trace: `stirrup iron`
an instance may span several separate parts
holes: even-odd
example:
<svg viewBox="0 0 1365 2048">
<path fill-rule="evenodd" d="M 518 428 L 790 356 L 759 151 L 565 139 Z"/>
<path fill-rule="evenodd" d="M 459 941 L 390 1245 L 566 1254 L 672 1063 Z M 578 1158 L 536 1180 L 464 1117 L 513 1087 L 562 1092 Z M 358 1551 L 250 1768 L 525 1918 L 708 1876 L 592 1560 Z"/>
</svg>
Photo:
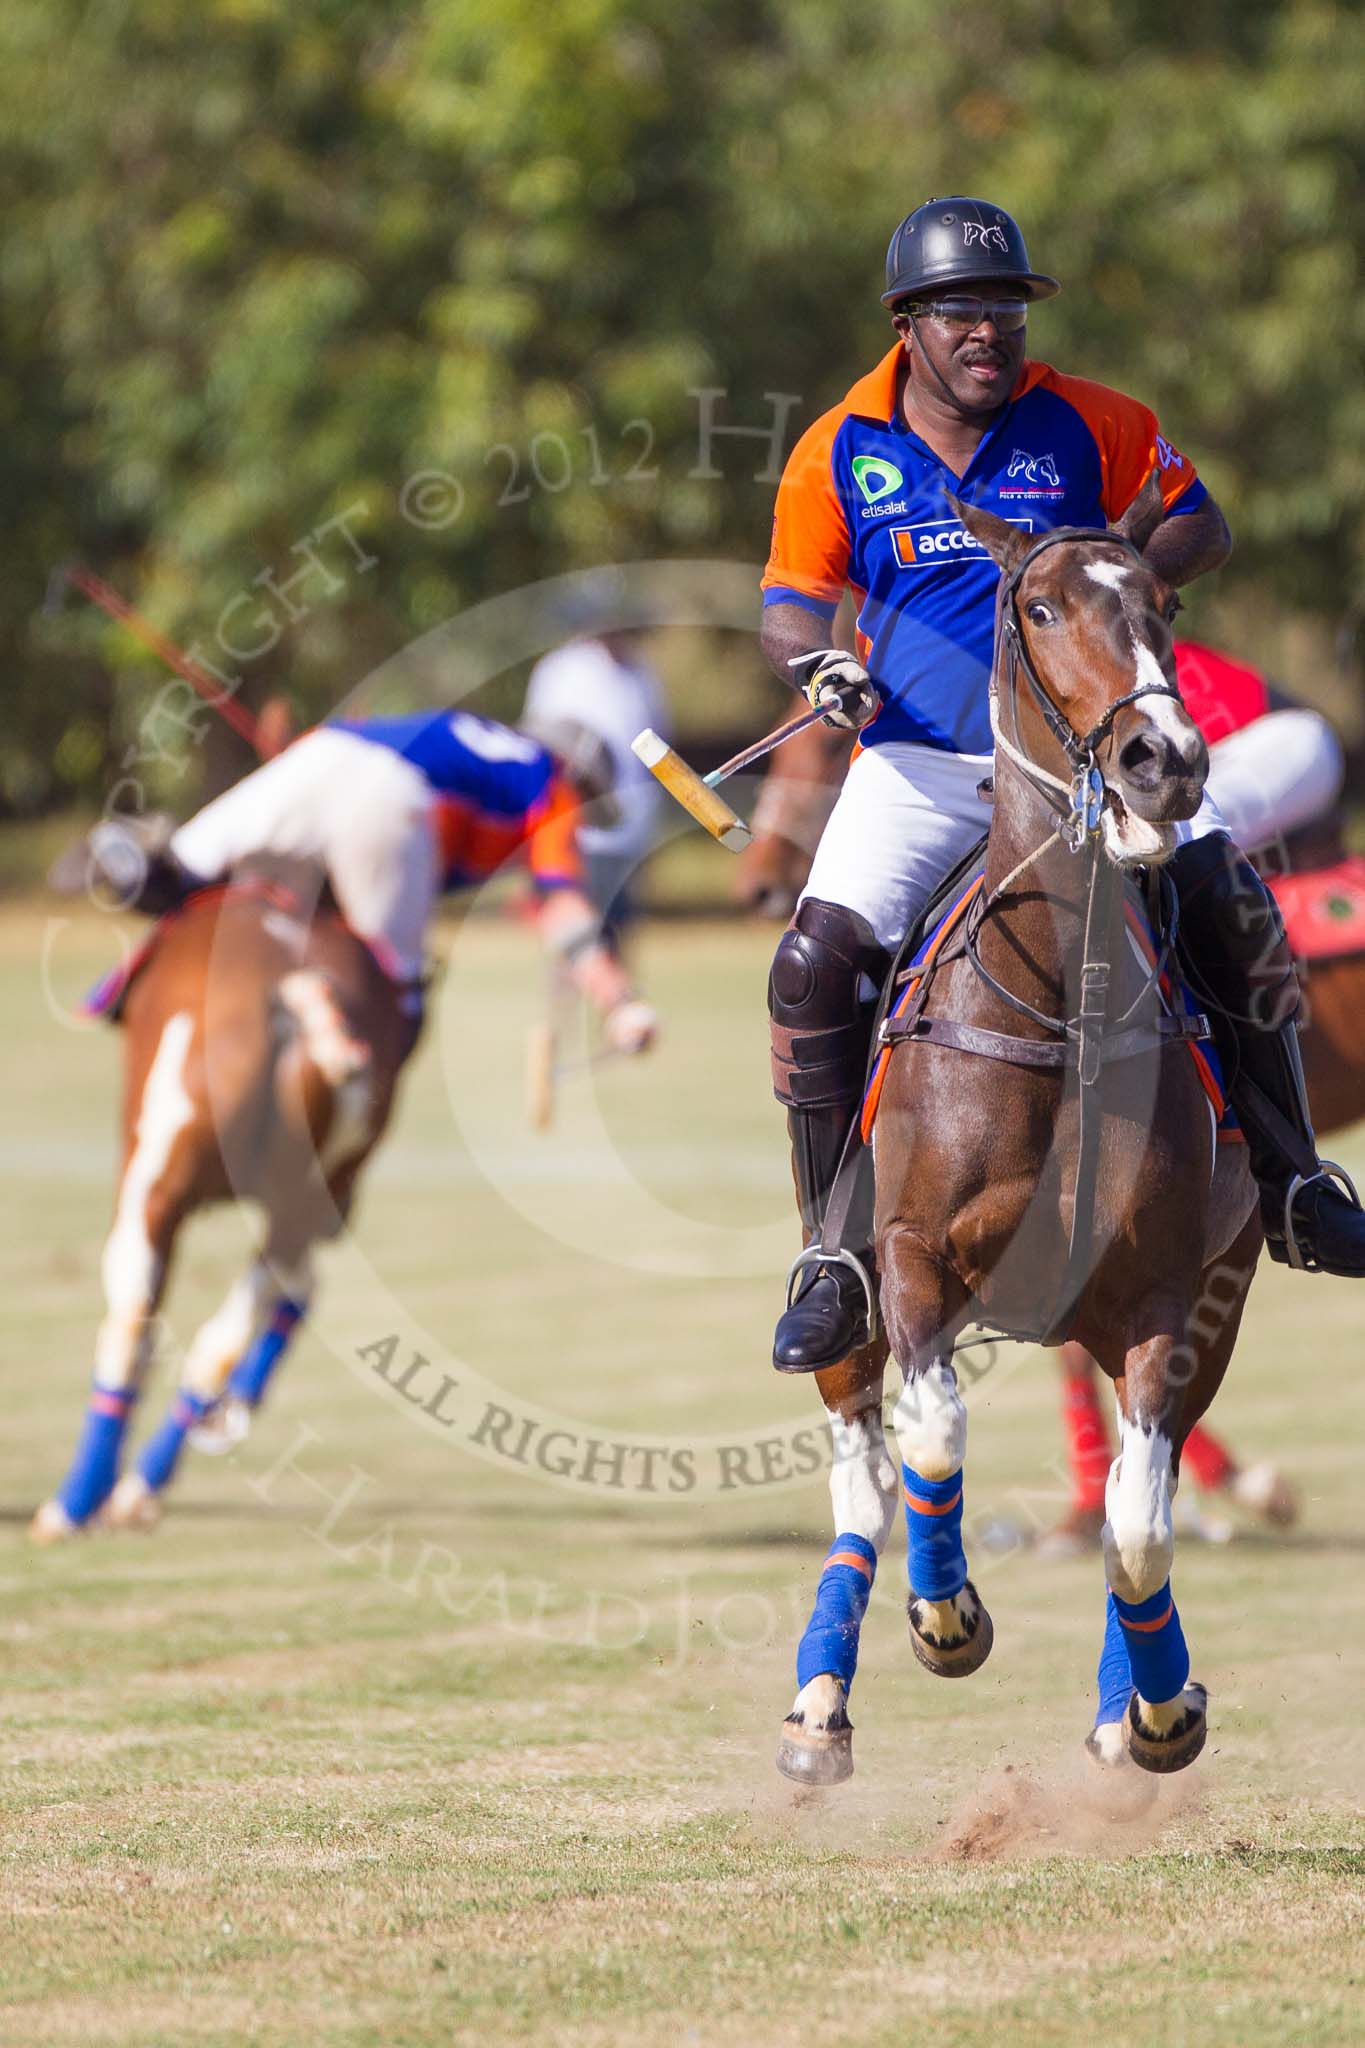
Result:
<svg viewBox="0 0 1365 2048">
<path fill-rule="evenodd" d="M 797 1285 L 801 1273 L 808 1268 L 843 1266 L 851 1270 L 857 1277 L 861 1287 L 867 1314 L 869 1342 L 876 1337 L 879 1323 L 876 1294 L 866 1267 L 856 1255 L 843 1248 L 827 1251 L 817 1241 L 813 1241 L 794 1260 L 789 1270 L 786 1288 L 786 1307 L 789 1311 L 798 1300 Z"/>
<path fill-rule="evenodd" d="M 1350 1175 L 1337 1163 L 1325 1159 L 1320 1162 L 1318 1171 L 1310 1175 L 1295 1174 L 1289 1183 L 1284 1202 L 1284 1232 L 1287 1261 L 1291 1269 L 1316 1273 L 1325 1269 L 1306 1258 L 1299 1244 L 1297 1231 L 1293 1218 L 1293 1205 L 1300 1191 L 1320 1180 L 1338 1183 L 1357 1210 L 1365 1207 Z"/>
</svg>

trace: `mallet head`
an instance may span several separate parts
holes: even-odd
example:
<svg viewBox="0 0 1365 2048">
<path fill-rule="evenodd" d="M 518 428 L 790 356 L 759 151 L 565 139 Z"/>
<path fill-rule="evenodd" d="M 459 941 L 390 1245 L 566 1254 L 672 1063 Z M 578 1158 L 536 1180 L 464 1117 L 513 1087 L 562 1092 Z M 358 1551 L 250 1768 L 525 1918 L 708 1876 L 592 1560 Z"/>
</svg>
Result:
<svg viewBox="0 0 1365 2048">
<path fill-rule="evenodd" d="M 666 741 L 651 729 L 644 729 L 631 744 L 635 754 L 676 801 L 716 839 L 732 851 L 739 852 L 750 843 L 751 833 L 747 824 Z"/>
</svg>

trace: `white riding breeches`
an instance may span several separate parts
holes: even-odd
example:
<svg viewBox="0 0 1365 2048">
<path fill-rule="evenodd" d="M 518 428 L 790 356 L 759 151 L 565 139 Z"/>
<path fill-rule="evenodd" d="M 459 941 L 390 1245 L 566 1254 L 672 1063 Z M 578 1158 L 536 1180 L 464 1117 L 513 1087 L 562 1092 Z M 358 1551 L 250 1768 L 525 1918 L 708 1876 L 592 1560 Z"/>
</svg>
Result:
<svg viewBox="0 0 1365 2048">
<path fill-rule="evenodd" d="M 1345 762 L 1341 744 L 1328 722 L 1314 711 L 1298 707 L 1270 712 L 1212 746 L 1208 787 L 1238 845 L 1254 851 L 1323 815 L 1338 799 L 1344 782 Z"/>
<path fill-rule="evenodd" d="M 371 946 L 384 970 L 397 982 L 412 980 L 422 972 L 424 935 L 438 888 L 438 847 L 430 819 L 433 795 L 421 771 L 396 753 L 350 733 L 322 728 L 305 735 L 205 807 L 174 834 L 170 848 L 187 869 L 206 881 L 218 881 L 252 857 L 268 856 L 305 866 L 327 877 L 346 923 Z"/>
<path fill-rule="evenodd" d="M 881 946 L 892 949 L 929 904 L 948 872 L 989 828 L 990 809 L 977 793 L 980 784 L 992 771 L 992 756 L 952 754 L 912 743 L 892 742 L 865 749 L 854 758 L 817 850 L 802 896 L 842 905 L 864 917 Z M 1182 842 L 1226 828 L 1217 804 L 1207 792 L 1197 817 L 1177 829 Z"/>
</svg>

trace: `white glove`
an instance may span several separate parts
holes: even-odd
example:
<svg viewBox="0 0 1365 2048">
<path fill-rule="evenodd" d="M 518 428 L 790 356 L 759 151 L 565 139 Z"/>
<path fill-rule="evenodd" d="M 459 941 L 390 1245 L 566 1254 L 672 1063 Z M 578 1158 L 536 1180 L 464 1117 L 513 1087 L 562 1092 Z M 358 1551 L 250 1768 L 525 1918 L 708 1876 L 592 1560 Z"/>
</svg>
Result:
<svg viewBox="0 0 1365 2048">
<path fill-rule="evenodd" d="M 797 672 L 800 684 L 812 707 L 824 711 L 826 724 L 848 730 L 860 730 L 877 714 L 879 700 L 873 678 L 856 657 L 841 649 L 830 648 L 811 652 L 789 659 L 788 666 Z"/>
<path fill-rule="evenodd" d="M 603 1034 L 606 1048 L 617 1055 L 634 1056 L 650 1049 L 657 1035 L 659 1022 L 654 1006 L 642 999 L 628 996 L 606 1015 L 603 1025 Z"/>
</svg>

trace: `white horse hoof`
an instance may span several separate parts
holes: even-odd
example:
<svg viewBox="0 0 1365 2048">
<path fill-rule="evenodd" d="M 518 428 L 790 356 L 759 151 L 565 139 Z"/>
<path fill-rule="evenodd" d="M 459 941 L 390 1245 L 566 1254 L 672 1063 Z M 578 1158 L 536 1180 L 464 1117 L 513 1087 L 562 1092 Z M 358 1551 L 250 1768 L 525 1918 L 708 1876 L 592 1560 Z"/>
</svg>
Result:
<svg viewBox="0 0 1365 2048">
<path fill-rule="evenodd" d="M 39 1546 L 51 1546 L 67 1540 L 80 1533 L 79 1526 L 71 1518 L 57 1499 L 53 1498 L 42 1504 L 31 1519 L 28 1532 L 30 1541 Z"/>
<path fill-rule="evenodd" d="M 236 1449 L 250 1434 L 252 1411 L 248 1404 L 238 1399 L 231 1399 L 221 1402 L 187 1431 L 187 1442 L 197 1452 L 211 1456 L 226 1455 Z"/>
<path fill-rule="evenodd" d="M 1272 1462 L 1264 1460 L 1236 1473 L 1229 1483 L 1229 1493 L 1238 1505 L 1274 1527 L 1290 1528 L 1298 1521 L 1299 1501 L 1296 1490 Z"/>
<path fill-rule="evenodd" d="M 846 1781 L 853 1773 L 852 1726 L 845 1718 L 840 1724 L 818 1729 L 806 1729 L 800 1717 L 793 1715 L 784 1722 L 776 1762 L 777 1770 L 790 1781 L 807 1786 L 828 1786 Z"/>
<path fill-rule="evenodd" d="M 1136 1768 L 1129 1751 L 1124 1720 L 1098 1724 L 1086 1739 L 1084 1749 L 1090 1769 L 1087 1797 L 1107 1819 L 1119 1821 L 1133 1818 L 1149 1809 L 1158 1795 L 1150 1774 Z"/>
<path fill-rule="evenodd" d="M 138 1472 L 132 1471 L 122 1477 L 112 1493 L 103 1513 L 103 1522 L 109 1529 L 149 1531 L 160 1522 L 162 1510 L 157 1496 Z"/>
</svg>

